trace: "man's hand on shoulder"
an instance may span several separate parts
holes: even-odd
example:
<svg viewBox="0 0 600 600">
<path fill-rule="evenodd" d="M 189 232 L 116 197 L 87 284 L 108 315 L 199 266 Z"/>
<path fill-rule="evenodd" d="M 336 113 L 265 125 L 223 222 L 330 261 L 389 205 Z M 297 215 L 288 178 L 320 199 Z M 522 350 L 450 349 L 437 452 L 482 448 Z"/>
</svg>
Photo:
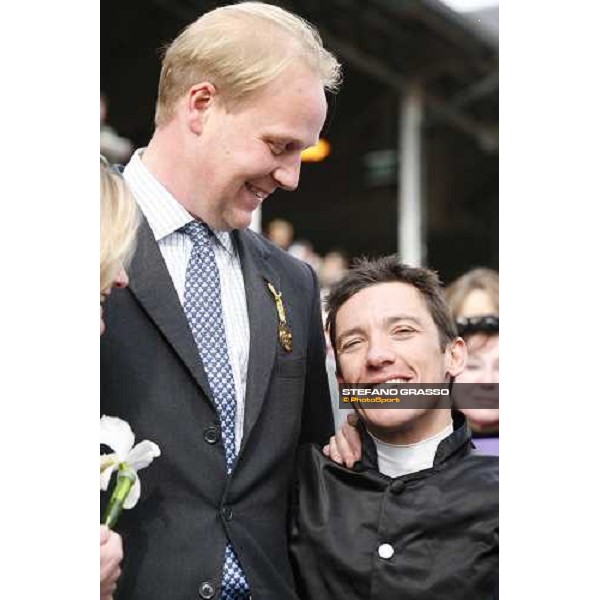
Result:
<svg viewBox="0 0 600 600">
<path fill-rule="evenodd" d="M 358 416 L 355 414 L 349 414 L 346 421 L 335 434 L 330 438 L 330 442 L 323 449 L 323 453 L 333 461 L 348 468 L 352 468 L 356 461 L 360 459 L 362 448 L 360 437 L 356 426 L 358 422 Z"/>
</svg>

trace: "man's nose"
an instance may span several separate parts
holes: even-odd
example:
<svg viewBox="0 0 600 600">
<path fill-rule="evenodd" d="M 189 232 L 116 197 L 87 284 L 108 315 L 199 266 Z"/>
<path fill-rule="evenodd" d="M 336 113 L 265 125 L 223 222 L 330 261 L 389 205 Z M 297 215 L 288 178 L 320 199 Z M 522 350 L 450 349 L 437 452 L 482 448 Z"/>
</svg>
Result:
<svg viewBox="0 0 600 600">
<path fill-rule="evenodd" d="M 298 186 L 300 176 L 301 162 L 300 153 L 285 157 L 283 159 L 274 171 L 273 176 L 278 186 L 287 191 L 294 191 Z"/>
<path fill-rule="evenodd" d="M 128 286 L 129 280 L 124 268 L 121 268 L 118 273 L 115 279 L 114 283 L 114 287 L 119 288 L 124 288 Z"/>
<path fill-rule="evenodd" d="M 376 340 L 369 343 L 367 354 L 367 363 L 370 368 L 378 368 L 393 363 L 395 359 L 395 355 L 390 346 L 383 340 Z"/>
</svg>

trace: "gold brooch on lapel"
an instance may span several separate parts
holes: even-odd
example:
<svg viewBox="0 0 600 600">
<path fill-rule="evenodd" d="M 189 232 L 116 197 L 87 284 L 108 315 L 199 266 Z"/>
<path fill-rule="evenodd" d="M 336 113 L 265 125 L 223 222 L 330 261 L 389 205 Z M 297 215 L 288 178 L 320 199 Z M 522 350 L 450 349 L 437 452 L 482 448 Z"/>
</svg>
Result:
<svg viewBox="0 0 600 600">
<path fill-rule="evenodd" d="M 278 324 L 278 339 L 281 346 L 286 352 L 292 352 L 292 331 L 287 323 L 286 316 L 282 300 L 282 294 L 276 290 L 274 286 L 269 282 L 267 280 L 267 286 L 274 299 L 279 321 Z"/>
</svg>

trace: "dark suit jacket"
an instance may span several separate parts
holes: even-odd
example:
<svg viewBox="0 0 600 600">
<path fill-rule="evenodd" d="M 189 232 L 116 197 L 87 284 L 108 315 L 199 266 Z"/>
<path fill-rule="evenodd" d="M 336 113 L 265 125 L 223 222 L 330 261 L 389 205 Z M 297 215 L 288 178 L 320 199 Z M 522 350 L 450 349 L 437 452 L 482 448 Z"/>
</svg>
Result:
<svg viewBox="0 0 600 600">
<path fill-rule="evenodd" d="M 138 506 L 122 514 L 117 529 L 123 535 L 125 559 L 116 597 L 141 600 L 189 600 L 201 597 L 218 597 L 226 538 L 230 538 L 244 568 L 254 600 L 295 598 L 289 561 L 286 524 L 289 494 L 298 443 L 303 442 L 325 443 L 333 429 L 331 409 L 325 368 L 318 286 L 314 272 L 307 265 L 295 259 L 249 230 L 234 233 L 241 259 L 246 290 L 250 329 L 250 346 L 243 442 L 233 474 L 227 478 L 223 445 L 219 433 L 219 420 L 194 341 L 163 258 L 146 221 L 140 229 L 137 250 L 129 270 L 130 288 L 113 291 L 105 309 L 106 332 L 101 340 L 101 412 L 128 420 L 138 440 L 149 439 L 159 444 L 162 454 L 141 474 L 142 490 Z M 287 354 L 278 343 L 276 306 L 265 281 L 282 292 L 287 319 L 293 334 L 293 350 Z"/>
</svg>

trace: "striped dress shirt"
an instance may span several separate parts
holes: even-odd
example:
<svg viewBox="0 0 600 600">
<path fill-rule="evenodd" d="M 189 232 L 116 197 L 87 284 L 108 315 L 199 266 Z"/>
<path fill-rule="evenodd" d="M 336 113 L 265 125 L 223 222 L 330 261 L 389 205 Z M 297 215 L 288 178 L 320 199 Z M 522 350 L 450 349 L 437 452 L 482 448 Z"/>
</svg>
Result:
<svg viewBox="0 0 600 600">
<path fill-rule="evenodd" d="M 144 149 L 139 149 L 134 154 L 124 171 L 124 177 L 155 237 L 182 306 L 184 298 L 186 270 L 192 250 L 191 238 L 177 230 L 195 219 L 163 186 L 150 172 L 142 162 L 141 157 Z M 217 266 L 219 271 L 224 326 L 230 361 L 232 367 L 236 393 L 235 439 L 236 452 L 239 452 L 243 435 L 244 407 L 249 349 L 249 324 L 243 275 L 239 256 L 231 234 L 224 231 L 214 231 L 213 244 Z"/>
</svg>

